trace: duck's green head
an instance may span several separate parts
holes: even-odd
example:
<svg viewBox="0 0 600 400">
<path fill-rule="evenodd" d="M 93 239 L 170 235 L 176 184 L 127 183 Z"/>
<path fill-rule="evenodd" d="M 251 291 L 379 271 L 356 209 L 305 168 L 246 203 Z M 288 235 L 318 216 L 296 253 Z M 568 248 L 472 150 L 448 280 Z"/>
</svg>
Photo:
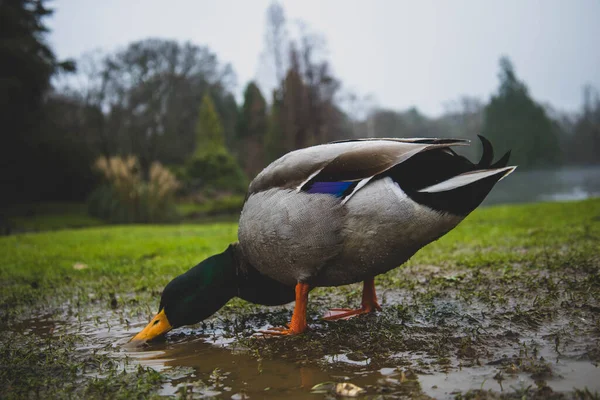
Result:
<svg viewBox="0 0 600 400">
<path fill-rule="evenodd" d="M 186 272 L 170 281 L 163 291 L 159 307 L 159 312 L 142 331 L 137 334 L 131 341 L 137 342 L 148 341 L 163 335 L 172 329 L 182 326 L 194 324 L 208 318 L 235 296 L 254 303 L 265 305 L 279 305 L 288 303 L 294 300 L 295 293 L 293 287 L 286 286 L 260 273 L 245 261 L 236 244 L 232 244 L 224 252 L 208 258 Z"/>
<path fill-rule="evenodd" d="M 143 330 L 134 337 L 131 341 L 148 341 L 160 336 L 174 328 L 199 322 L 209 317 L 217 311 L 229 300 L 237 294 L 237 261 L 231 245 L 225 252 L 208 258 L 186 272 L 170 281 L 163 290 L 158 313 Z"/>
</svg>

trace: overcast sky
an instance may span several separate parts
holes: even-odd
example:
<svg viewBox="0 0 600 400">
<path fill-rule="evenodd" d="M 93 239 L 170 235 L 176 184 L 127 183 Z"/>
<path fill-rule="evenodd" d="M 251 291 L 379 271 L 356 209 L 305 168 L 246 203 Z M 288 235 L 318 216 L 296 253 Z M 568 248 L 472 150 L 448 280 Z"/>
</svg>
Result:
<svg viewBox="0 0 600 400">
<path fill-rule="evenodd" d="M 600 0 L 584 0 L 420 1 L 382 0 L 371 1 L 335 0 L 281 0 L 289 22 L 304 20 L 312 30 L 326 37 L 330 63 L 345 87 L 363 95 L 372 94 L 378 106 L 395 109 L 405 109 L 413 105 L 429 115 L 437 115 L 444 111 L 444 104 L 463 95 L 475 96 L 487 100 L 497 86 L 498 59 L 503 54 L 510 57 L 520 78 L 524 80 L 535 98 L 563 110 L 574 111 L 580 107 L 582 85 L 589 83 L 600 89 Z M 264 22 L 269 0 L 56 0 L 50 3 L 57 11 L 48 21 L 51 28 L 50 42 L 60 58 L 76 57 L 93 49 L 114 50 L 136 40 L 152 37 L 168 38 L 208 45 L 222 61 L 231 63 L 238 77 L 238 94 L 248 81 L 260 77 L 260 55 L 264 50 Z"/>
</svg>

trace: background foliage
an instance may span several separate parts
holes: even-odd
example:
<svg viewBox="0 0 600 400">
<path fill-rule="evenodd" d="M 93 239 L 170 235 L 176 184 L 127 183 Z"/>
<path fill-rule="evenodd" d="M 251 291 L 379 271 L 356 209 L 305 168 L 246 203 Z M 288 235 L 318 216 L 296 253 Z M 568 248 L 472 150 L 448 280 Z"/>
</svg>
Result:
<svg viewBox="0 0 600 400">
<path fill-rule="evenodd" d="M 148 184 L 153 163 L 160 162 L 174 172 L 182 184 L 177 194 L 191 198 L 214 199 L 225 194 L 243 194 L 247 183 L 269 162 L 289 151 L 314 144 L 355 137 L 464 137 L 472 139 L 482 132 L 501 150 L 512 149 L 513 160 L 523 168 L 544 168 L 567 164 L 600 164 L 600 96 L 595 88 L 583 87 L 581 111 L 568 114 L 536 101 L 518 75 L 518 69 L 505 56 L 500 60 L 498 91 L 488 100 L 464 97 L 448 104 L 446 114 L 436 118 L 427 117 L 414 108 L 403 111 L 380 109 L 344 88 L 328 63 L 325 39 L 305 26 L 292 36 L 283 9 L 278 3 L 271 4 L 266 13 L 266 56 L 263 61 L 274 72 L 275 89 L 265 94 L 256 82 L 248 82 L 239 105 L 233 94 L 237 83 L 233 68 L 222 62 L 207 46 L 158 38 L 143 39 L 111 52 L 94 52 L 83 55 L 79 60 L 59 62 L 45 41 L 45 18 L 52 13 L 45 0 L 17 0 L 0 3 L 0 125 L 2 129 L 0 188 L 3 194 L 0 201 L 7 204 L 45 200 L 83 201 L 101 183 L 91 167 L 98 157 L 135 156 L 139 164 L 141 180 Z M 474 146 L 467 151 L 474 157 L 479 150 Z"/>
</svg>

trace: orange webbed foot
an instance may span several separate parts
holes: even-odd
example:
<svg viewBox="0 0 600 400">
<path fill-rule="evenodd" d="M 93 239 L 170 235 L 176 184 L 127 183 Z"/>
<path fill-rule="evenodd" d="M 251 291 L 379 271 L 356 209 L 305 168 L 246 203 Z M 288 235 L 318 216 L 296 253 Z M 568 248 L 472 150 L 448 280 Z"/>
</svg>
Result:
<svg viewBox="0 0 600 400">
<path fill-rule="evenodd" d="M 259 332 L 265 335 L 283 336 L 288 335 L 295 335 L 300 334 L 306 331 L 308 327 L 306 321 L 306 311 L 308 299 L 308 295 L 310 288 L 308 284 L 300 282 L 296 286 L 295 290 L 296 296 L 296 302 L 291 322 L 287 327 L 275 327 Z"/>
<path fill-rule="evenodd" d="M 360 309 L 334 308 L 328 311 L 323 318 L 324 320 L 333 321 L 333 320 L 346 319 L 362 314 L 370 313 L 376 311 L 381 311 L 381 307 L 377 300 L 373 277 L 364 281 L 363 288 L 362 305 Z"/>
<path fill-rule="evenodd" d="M 279 336 L 288 336 L 295 335 L 305 332 L 303 331 L 297 331 L 291 328 L 287 327 L 273 327 L 266 330 L 261 330 L 258 332 L 264 335 Z"/>
<path fill-rule="evenodd" d="M 330 309 L 323 317 L 324 320 L 331 321 L 343 319 L 348 319 L 358 315 L 370 313 L 376 311 L 381 311 L 381 307 L 377 302 L 368 306 L 365 306 L 359 309 L 337 308 Z"/>
</svg>

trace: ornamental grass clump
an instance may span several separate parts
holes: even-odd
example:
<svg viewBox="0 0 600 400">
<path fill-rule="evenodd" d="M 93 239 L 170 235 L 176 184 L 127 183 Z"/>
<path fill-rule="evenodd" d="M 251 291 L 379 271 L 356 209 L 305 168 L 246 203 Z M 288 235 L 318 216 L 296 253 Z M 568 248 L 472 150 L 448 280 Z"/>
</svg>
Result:
<svg viewBox="0 0 600 400">
<path fill-rule="evenodd" d="M 102 157 L 96 161 L 94 166 L 104 179 L 104 183 L 93 192 L 89 199 L 88 210 L 91 215 L 115 223 L 138 223 L 167 222 L 173 220 L 177 217 L 174 204 L 174 195 L 180 185 L 175 176 L 158 162 L 151 163 L 146 179 L 136 156 L 121 157 L 115 156 L 110 158 Z"/>
</svg>

